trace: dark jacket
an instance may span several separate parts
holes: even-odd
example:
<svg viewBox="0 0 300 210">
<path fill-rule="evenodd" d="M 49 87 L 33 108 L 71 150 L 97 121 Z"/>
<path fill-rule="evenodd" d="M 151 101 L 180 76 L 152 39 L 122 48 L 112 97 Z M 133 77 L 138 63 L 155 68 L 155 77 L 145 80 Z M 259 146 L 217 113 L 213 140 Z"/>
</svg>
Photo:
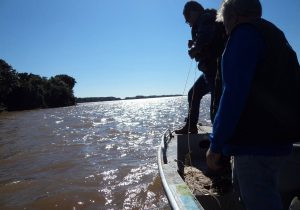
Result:
<svg viewBox="0 0 300 210">
<path fill-rule="evenodd" d="M 206 68 L 201 69 L 201 67 L 198 69 L 200 70 L 209 69 L 209 72 L 205 72 L 203 73 L 215 75 L 217 67 L 216 64 L 217 58 L 220 57 L 224 49 L 227 38 L 226 33 L 224 27 L 222 23 L 216 22 L 216 10 L 212 9 L 206 9 L 198 18 L 192 28 L 192 40 L 194 43 L 193 50 L 197 51 L 198 53 L 194 59 L 200 63 L 198 64 L 205 66 Z"/>
<path fill-rule="evenodd" d="M 285 37 L 282 31 L 278 29 L 275 25 L 263 19 L 261 19 L 251 24 L 256 28 L 263 38 L 266 44 L 266 49 L 264 58 L 259 64 L 256 70 L 252 83 L 249 96 L 247 100 L 246 105 L 238 123 L 233 136 L 228 143 L 238 145 L 284 144 L 300 140 L 300 69 L 296 54 L 291 47 Z"/>
</svg>

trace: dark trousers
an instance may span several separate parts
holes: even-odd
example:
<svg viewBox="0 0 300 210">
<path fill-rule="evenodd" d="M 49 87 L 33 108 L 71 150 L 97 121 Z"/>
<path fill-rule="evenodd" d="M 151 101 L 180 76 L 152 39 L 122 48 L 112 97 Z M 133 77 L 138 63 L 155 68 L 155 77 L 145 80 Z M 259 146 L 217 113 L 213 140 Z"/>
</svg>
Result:
<svg viewBox="0 0 300 210">
<path fill-rule="evenodd" d="M 196 81 L 188 93 L 189 113 L 187 120 L 190 121 L 190 125 L 197 125 L 199 116 L 199 112 L 201 100 L 203 96 L 211 92 L 212 96 L 211 98 L 213 99 L 215 79 L 215 75 L 211 75 L 205 74 L 203 73 Z M 214 100 L 211 100 L 211 108 L 212 110 L 212 101 Z M 211 111 L 209 112 L 212 113 Z"/>
</svg>

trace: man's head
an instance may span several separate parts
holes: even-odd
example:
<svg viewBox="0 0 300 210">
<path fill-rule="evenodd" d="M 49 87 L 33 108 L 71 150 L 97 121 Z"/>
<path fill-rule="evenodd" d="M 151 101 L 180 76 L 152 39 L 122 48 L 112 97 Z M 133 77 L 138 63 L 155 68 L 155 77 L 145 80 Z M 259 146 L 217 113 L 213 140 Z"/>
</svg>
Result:
<svg viewBox="0 0 300 210">
<path fill-rule="evenodd" d="M 202 5 L 195 1 L 188 1 L 185 5 L 183 10 L 183 14 L 186 22 L 187 23 L 192 27 L 195 22 L 200 14 L 204 11 L 204 7 L 203 9 Z"/>
<path fill-rule="evenodd" d="M 262 16 L 262 8 L 261 4 L 259 0 L 224 0 L 218 12 L 217 19 L 217 21 L 223 22 L 227 33 L 230 34 L 234 27 L 238 24 L 244 22 L 249 22 L 259 18 Z"/>
</svg>

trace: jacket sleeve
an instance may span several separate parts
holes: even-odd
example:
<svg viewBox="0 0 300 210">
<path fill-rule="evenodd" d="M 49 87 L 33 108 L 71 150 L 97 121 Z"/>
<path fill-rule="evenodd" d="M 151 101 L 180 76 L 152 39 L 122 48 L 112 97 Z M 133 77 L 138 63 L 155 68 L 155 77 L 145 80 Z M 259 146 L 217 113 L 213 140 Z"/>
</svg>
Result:
<svg viewBox="0 0 300 210">
<path fill-rule="evenodd" d="M 214 34 L 216 31 L 215 21 L 215 17 L 208 13 L 204 14 L 203 14 L 196 24 L 197 24 L 197 30 L 196 32 L 197 34 L 195 42 L 196 43 L 195 46 L 196 49 L 201 50 L 204 46 L 209 44 L 213 39 L 214 38 Z"/>
<path fill-rule="evenodd" d="M 259 63 L 263 56 L 265 44 L 261 36 L 253 26 L 246 24 L 237 27 L 232 33 L 229 39 L 222 58 L 222 64 L 223 86 L 222 94 L 220 102 L 213 126 L 213 131 L 210 136 L 211 140 L 211 145 L 210 149 L 214 152 L 221 153 L 223 147 L 233 134 L 242 112 L 245 106 L 251 87 L 251 83 L 255 73 L 257 64 Z"/>
</svg>

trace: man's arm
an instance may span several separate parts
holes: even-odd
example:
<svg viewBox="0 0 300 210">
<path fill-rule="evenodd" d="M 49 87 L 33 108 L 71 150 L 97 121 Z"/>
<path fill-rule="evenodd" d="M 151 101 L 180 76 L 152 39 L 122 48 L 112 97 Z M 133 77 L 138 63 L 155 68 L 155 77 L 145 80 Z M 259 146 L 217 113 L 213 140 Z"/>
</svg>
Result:
<svg viewBox="0 0 300 210">
<path fill-rule="evenodd" d="M 216 30 L 215 21 L 215 17 L 212 15 L 214 14 L 206 13 L 204 14 L 202 14 L 199 20 L 198 20 L 196 24 L 197 32 L 196 31 L 197 36 L 194 39 L 194 46 L 189 50 L 189 54 L 191 58 L 193 58 L 197 57 L 198 54 L 203 54 L 203 50 L 211 43 L 215 35 Z"/>
<path fill-rule="evenodd" d="M 249 24 L 244 24 L 235 29 L 231 35 L 223 55 L 222 63 L 223 85 L 223 91 L 218 110 L 213 125 L 213 132 L 210 137 L 211 139 L 211 143 L 210 150 L 215 153 L 221 153 L 224 144 L 230 139 L 233 134 L 242 112 L 245 106 L 250 90 L 252 82 L 258 63 L 262 57 L 265 48 L 265 44 L 261 36 L 255 28 Z"/>
</svg>

